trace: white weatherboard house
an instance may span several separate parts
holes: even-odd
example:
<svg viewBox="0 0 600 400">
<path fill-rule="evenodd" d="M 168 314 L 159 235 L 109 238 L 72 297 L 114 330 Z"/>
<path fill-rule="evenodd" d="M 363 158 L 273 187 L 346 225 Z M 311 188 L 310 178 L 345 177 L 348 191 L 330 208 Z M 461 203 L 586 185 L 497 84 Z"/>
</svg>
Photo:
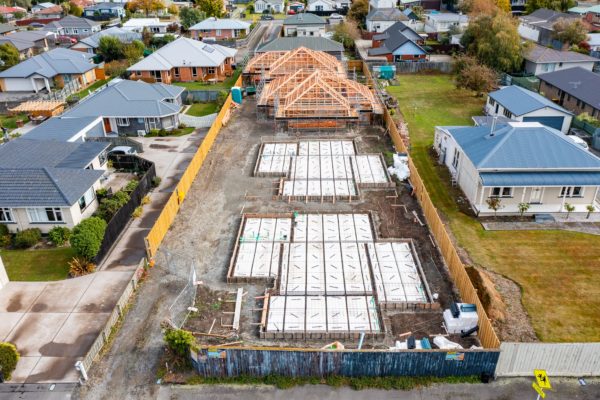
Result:
<svg viewBox="0 0 600 400">
<path fill-rule="evenodd" d="M 477 215 L 490 215 L 494 213 L 486 203 L 489 198 L 499 198 L 501 206 L 497 214 L 519 214 L 518 203 L 529 203 L 528 214 L 549 213 L 566 213 L 566 203 L 575 206 L 575 212 L 587 212 L 586 206 L 593 205 L 599 210 L 596 200 L 600 183 L 600 159 L 573 142 L 569 137 L 556 130 L 534 122 L 509 122 L 505 124 L 495 124 L 471 127 L 467 126 L 437 126 L 435 132 L 434 147 L 439 155 L 439 161 L 446 166 L 468 199 Z"/>
<path fill-rule="evenodd" d="M 566 134 L 569 130 L 571 125 L 573 114 L 555 103 L 540 95 L 539 94 L 517 86 L 509 86 L 489 93 L 487 101 L 485 106 L 486 114 L 492 116 L 502 116 L 512 120 L 523 122 L 538 122 L 544 125 L 561 131 Z"/>
<path fill-rule="evenodd" d="M 269 10 L 274 13 L 282 13 L 285 7 L 283 0 L 256 0 L 254 3 L 254 9 L 256 13 L 261 13 L 265 10 Z"/>
</svg>

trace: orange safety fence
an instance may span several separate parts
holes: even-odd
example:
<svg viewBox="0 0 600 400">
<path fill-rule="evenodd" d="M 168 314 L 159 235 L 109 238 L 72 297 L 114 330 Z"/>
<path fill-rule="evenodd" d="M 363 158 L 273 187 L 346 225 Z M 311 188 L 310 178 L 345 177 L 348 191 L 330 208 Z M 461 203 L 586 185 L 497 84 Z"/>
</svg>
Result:
<svg viewBox="0 0 600 400">
<path fill-rule="evenodd" d="M 168 200 L 160 214 L 145 239 L 146 250 L 149 259 L 153 258 L 175 218 L 192 184 L 204 162 L 222 127 L 224 120 L 227 116 L 232 105 L 232 99 L 230 93 L 204 139 L 181 178 L 176 188 Z M 241 86 L 241 75 L 233 86 Z"/>
</svg>

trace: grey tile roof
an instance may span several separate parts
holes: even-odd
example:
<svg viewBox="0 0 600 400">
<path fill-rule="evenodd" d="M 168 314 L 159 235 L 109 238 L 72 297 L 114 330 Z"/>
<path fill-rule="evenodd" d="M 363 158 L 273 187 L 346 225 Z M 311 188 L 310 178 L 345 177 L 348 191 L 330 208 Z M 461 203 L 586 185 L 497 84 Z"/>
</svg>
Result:
<svg viewBox="0 0 600 400">
<path fill-rule="evenodd" d="M 324 37 L 281 37 L 261 45 L 255 52 L 260 53 L 271 51 L 288 51 L 293 50 L 299 47 L 305 47 L 315 51 L 336 52 L 344 52 L 343 44 Z"/>
<path fill-rule="evenodd" d="M 60 206 L 71 206 L 77 202 L 103 174 L 104 170 L 71 169 L 43 167 L 45 168 L 28 168 L 22 169 L 0 168 L 0 186 L 4 190 L 0 190 L 0 207 L 37 207 Z"/>
<path fill-rule="evenodd" d="M 538 64 L 562 62 L 600 62 L 600 60 L 581 53 L 570 51 L 561 51 L 546 47 L 537 45 L 535 45 L 523 54 L 524 59 Z"/>
<path fill-rule="evenodd" d="M 580 16 L 542 8 L 537 10 L 530 14 L 520 17 L 520 20 L 523 22 L 552 31 L 554 23 L 559 19 L 563 18 L 568 19 L 580 19 Z"/>
<path fill-rule="evenodd" d="M 283 25 L 318 25 L 320 24 L 325 25 L 326 21 L 318 15 L 310 13 L 299 13 L 295 15 L 289 16 L 284 20 Z"/>
<path fill-rule="evenodd" d="M 548 83 L 557 88 L 597 109 L 600 109 L 600 75 L 580 67 L 575 67 L 567 69 L 539 75 L 539 79 Z"/>
<path fill-rule="evenodd" d="M 97 26 L 101 24 L 101 22 L 94 21 L 84 18 L 77 17 L 70 15 L 59 20 L 48 23 L 44 28 L 44 30 L 52 30 L 58 28 L 91 28 Z"/>
<path fill-rule="evenodd" d="M 50 141 L 32 140 L 22 137 L 0 146 L 0 168 L 39 168 L 48 167 L 81 169 L 86 167 L 108 147 L 110 143 L 102 142 L 66 142 Z"/>
<path fill-rule="evenodd" d="M 408 17 L 402 13 L 399 9 L 395 8 L 378 8 L 380 9 L 375 8 L 370 11 L 366 17 L 366 20 L 375 21 L 407 21 Z"/>
<path fill-rule="evenodd" d="M 10 37 L 14 35 L 8 35 L 4 36 L 0 36 L 0 44 L 4 44 L 7 43 L 11 44 L 20 52 L 34 47 L 35 43 L 31 41 Z"/>
<path fill-rule="evenodd" d="M 61 48 L 57 48 L 28 59 L 0 73 L 0 78 L 26 78 L 34 74 L 38 74 L 47 78 L 51 78 L 60 74 L 81 74 L 95 68 L 95 64 L 89 62 L 93 55 L 78 51 Z"/>
<path fill-rule="evenodd" d="M 388 54 L 392 53 L 407 43 L 411 43 L 418 48 L 422 54 L 428 54 L 425 50 L 406 35 L 410 35 L 414 37 L 415 32 L 400 22 L 397 22 L 385 31 L 384 36 L 378 35 L 380 37 L 386 37 L 380 47 L 369 49 L 368 54 L 374 56 Z M 417 36 L 420 40 L 421 38 L 417 33 Z M 381 38 L 376 40 L 382 40 Z"/>
<path fill-rule="evenodd" d="M 16 30 L 17 30 L 17 27 L 13 25 L 5 23 L 1 23 L 0 26 L 0 34 L 2 34 Z"/>
<path fill-rule="evenodd" d="M 101 3 L 97 3 L 93 5 L 86 7 L 85 6 L 85 10 L 91 10 L 96 11 L 96 10 L 117 9 L 124 9 L 124 3 L 103 2 Z"/>
<path fill-rule="evenodd" d="M 108 36 L 117 37 L 120 41 L 125 43 L 129 43 L 135 40 L 141 40 L 141 33 L 135 32 L 117 27 L 110 27 L 112 28 L 105 29 L 98 32 L 81 40 L 80 43 L 83 43 L 93 48 L 98 48 L 101 37 Z"/>
<path fill-rule="evenodd" d="M 183 92 L 185 88 L 158 83 L 152 84 L 141 81 L 122 80 L 109 85 L 104 89 L 87 97 L 83 101 L 63 115 L 69 117 L 86 117 L 93 116 L 129 118 L 140 117 L 161 117 L 175 114 L 179 112 L 181 107 L 177 104 L 165 101 L 167 99 L 174 99 Z"/>
<path fill-rule="evenodd" d="M 88 117 L 72 118 L 53 117 L 26 133 L 23 138 L 30 140 L 55 141 L 67 142 L 75 135 L 80 132 L 88 126 L 94 123 L 97 119 L 99 125 L 103 122 L 97 117 L 92 116 Z"/>
</svg>

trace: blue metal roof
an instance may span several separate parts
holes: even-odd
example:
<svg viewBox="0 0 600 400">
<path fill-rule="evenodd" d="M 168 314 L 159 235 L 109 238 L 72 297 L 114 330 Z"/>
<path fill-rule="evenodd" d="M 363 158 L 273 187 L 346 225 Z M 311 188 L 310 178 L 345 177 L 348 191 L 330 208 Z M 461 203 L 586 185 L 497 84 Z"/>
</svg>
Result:
<svg viewBox="0 0 600 400">
<path fill-rule="evenodd" d="M 600 186 L 600 171 L 586 172 L 588 171 L 546 172 L 537 171 L 535 172 L 481 172 L 480 176 L 483 186 L 489 186 L 493 187 L 502 186 Z"/>
<path fill-rule="evenodd" d="M 556 130 L 537 123 L 515 123 L 497 124 L 492 136 L 490 132 L 491 126 L 463 127 L 449 127 L 445 128 L 453 137 L 476 168 L 482 172 L 497 170 L 522 170 L 526 172 L 538 170 L 593 170 L 600 171 L 600 159 L 571 141 L 567 136 Z"/>
<path fill-rule="evenodd" d="M 489 93 L 489 97 L 490 97 L 507 109 L 516 116 L 520 116 L 547 107 L 572 116 L 572 113 L 539 94 L 520 87 L 513 85 Z"/>
</svg>

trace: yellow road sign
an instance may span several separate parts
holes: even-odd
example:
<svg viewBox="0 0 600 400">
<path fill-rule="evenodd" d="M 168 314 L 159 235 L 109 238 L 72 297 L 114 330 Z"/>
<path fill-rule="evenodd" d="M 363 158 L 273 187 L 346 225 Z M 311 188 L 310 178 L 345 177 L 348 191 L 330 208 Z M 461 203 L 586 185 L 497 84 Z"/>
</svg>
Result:
<svg viewBox="0 0 600 400">
<path fill-rule="evenodd" d="M 538 386 L 543 389 L 552 389 L 550 381 L 548 376 L 545 370 L 534 370 L 534 373 L 536 380 Z"/>
<path fill-rule="evenodd" d="M 546 396 L 546 395 L 543 391 L 541 387 L 535 382 L 533 382 L 532 385 L 533 388 L 539 395 L 543 400 Z"/>
</svg>

